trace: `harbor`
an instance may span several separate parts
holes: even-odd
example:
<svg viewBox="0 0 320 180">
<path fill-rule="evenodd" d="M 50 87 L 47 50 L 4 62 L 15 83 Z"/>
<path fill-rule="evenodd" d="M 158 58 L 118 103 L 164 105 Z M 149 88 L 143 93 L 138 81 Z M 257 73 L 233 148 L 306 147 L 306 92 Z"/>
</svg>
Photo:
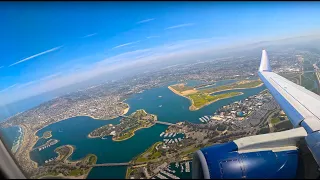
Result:
<svg viewBox="0 0 320 180">
<path fill-rule="evenodd" d="M 60 141 L 55 139 L 51 139 L 49 140 L 44 144 L 40 146 L 33 148 L 33 150 L 39 149 L 37 150 L 40 151 L 41 151 L 45 149 L 58 143 Z"/>
<path fill-rule="evenodd" d="M 203 123 L 208 123 L 212 117 L 213 116 L 202 116 L 204 117 L 200 117 L 199 120 Z"/>
<path fill-rule="evenodd" d="M 184 161 L 182 162 L 178 162 L 172 163 L 169 165 L 160 170 L 159 173 L 158 173 L 151 178 L 152 179 L 186 179 L 191 178 L 191 171 L 192 161 Z"/>
<path fill-rule="evenodd" d="M 160 137 L 163 137 L 163 140 L 162 141 L 166 144 L 172 144 L 180 142 L 185 138 L 183 133 L 180 132 L 176 133 L 178 132 L 174 132 L 168 133 L 162 132 L 160 135 Z"/>
</svg>

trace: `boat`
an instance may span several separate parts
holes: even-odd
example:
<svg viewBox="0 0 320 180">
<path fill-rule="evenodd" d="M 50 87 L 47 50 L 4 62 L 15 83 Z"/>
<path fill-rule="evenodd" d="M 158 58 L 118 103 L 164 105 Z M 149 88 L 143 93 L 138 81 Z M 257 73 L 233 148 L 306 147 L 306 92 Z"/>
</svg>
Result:
<svg viewBox="0 0 320 180">
<path fill-rule="evenodd" d="M 101 139 L 104 140 L 108 138 L 106 137 L 107 138 L 102 137 Z"/>
<path fill-rule="evenodd" d="M 162 107 L 162 105 L 159 105 L 159 107 Z"/>
<path fill-rule="evenodd" d="M 167 137 L 168 135 L 168 133 L 165 133 L 164 137 Z"/>
<path fill-rule="evenodd" d="M 177 161 L 175 164 L 176 169 L 177 168 L 179 167 L 179 163 Z"/>
<path fill-rule="evenodd" d="M 179 138 L 178 137 L 178 141 L 181 141 L 183 139 Z"/>
<path fill-rule="evenodd" d="M 177 143 L 179 141 L 176 139 L 173 140 Z"/>
<path fill-rule="evenodd" d="M 161 138 L 165 133 L 163 131 L 160 135 Z"/>
<path fill-rule="evenodd" d="M 174 133 L 173 136 L 174 137 L 178 134 L 176 133 Z"/>
<path fill-rule="evenodd" d="M 200 118 L 199 119 L 201 122 L 205 122 Z"/>
<path fill-rule="evenodd" d="M 184 168 L 183 169 L 183 164 L 180 163 L 181 168 L 181 172 L 183 172 Z"/>
<path fill-rule="evenodd" d="M 172 133 L 170 133 L 169 136 L 170 137 L 174 134 Z"/>
</svg>

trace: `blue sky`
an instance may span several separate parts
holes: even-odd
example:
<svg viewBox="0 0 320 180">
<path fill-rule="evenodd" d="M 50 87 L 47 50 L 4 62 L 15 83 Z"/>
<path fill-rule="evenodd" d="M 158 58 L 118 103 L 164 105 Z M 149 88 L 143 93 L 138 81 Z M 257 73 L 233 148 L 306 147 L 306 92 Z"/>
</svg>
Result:
<svg viewBox="0 0 320 180">
<path fill-rule="evenodd" d="M 301 35 L 319 30 L 320 22 L 320 2 L 291 2 L 286 3 L 264 2 L 230 2 L 224 3 L 220 2 L 1 2 L 0 9 L 0 61 L 0 98 L 3 104 L 7 103 L 99 76 L 105 73 L 134 66 L 140 63 L 146 63 L 163 59 L 170 60 L 171 57 L 194 51 L 203 48 L 227 46 L 232 44 L 249 42 Z"/>
</svg>

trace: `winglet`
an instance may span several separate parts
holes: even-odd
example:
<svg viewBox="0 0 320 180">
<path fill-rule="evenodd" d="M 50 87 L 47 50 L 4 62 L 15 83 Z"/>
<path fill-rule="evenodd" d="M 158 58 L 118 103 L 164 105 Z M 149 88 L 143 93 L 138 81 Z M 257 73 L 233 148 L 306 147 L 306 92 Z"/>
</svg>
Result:
<svg viewBox="0 0 320 180">
<path fill-rule="evenodd" d="M 261 62 L 260 64 L 259 71 L 261 72 L 266 71 L 270 72 L 272 71 L 269 61 L 266 50 L 263 49 L 262 52 Z"/>
</svg>

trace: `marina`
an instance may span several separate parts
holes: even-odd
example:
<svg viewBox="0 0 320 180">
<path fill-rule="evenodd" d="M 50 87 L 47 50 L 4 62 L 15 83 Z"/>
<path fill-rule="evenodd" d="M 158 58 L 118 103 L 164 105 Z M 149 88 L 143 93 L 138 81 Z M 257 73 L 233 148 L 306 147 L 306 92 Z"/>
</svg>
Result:
<svg viewBox="0 0 320 180">
<path fill-rule="evenodd" d="M 47 160 L 45 160 L 45 163 L 48 163 L 52 161 L 57 159 L 57 157 L 53 158 L 51 158 Z"/>
<path fill-rule="evenodd" d="M 44 144 L 40 146 L 33 149 L 33 150 L 38 149 L 38 151 L 41 151 L 49 147 L 58 143 L 59 141 L 55 139 L 51 139 L 49 140 Z"/>
</svg>

